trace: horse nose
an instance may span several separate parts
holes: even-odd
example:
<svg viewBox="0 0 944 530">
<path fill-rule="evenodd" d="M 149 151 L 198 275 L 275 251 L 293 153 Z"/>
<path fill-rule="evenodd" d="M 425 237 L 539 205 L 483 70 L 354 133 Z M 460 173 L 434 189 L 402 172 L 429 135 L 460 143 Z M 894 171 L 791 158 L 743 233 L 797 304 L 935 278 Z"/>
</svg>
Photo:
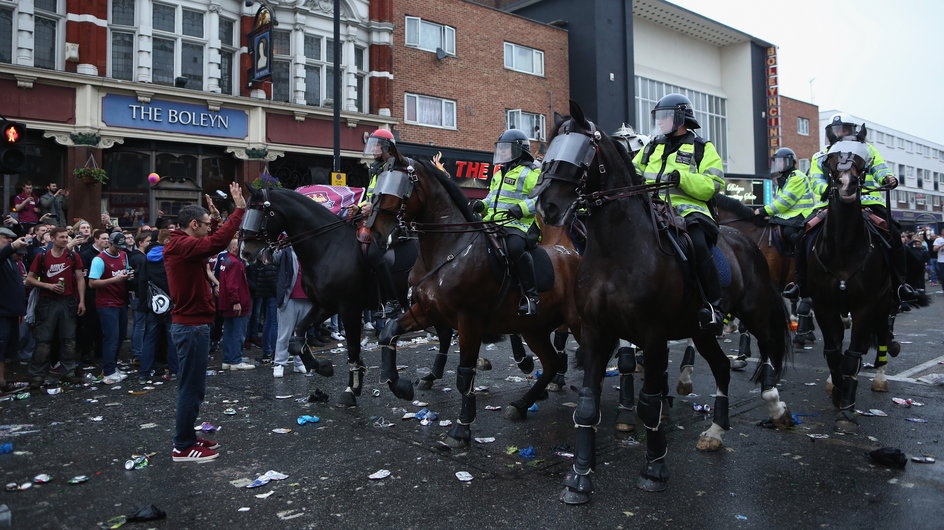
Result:
<svg viewBox="0 0 944 530">
<path fill-rule="evenodd" d="M 560 210 L 554 203 L 548 203 L 546 204 L 541 204 L 539 207 L 542 217 L 547 224 L 555 225 L 559 224 Z"/>
</svg>

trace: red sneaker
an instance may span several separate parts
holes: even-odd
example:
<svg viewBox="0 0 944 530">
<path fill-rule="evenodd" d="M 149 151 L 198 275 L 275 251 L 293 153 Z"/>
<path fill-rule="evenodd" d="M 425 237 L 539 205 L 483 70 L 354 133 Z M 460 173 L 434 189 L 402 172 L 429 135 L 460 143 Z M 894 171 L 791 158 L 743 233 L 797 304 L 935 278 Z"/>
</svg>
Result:
<svg viewBox="0 0 944 530">
<path fill-rule="evenodd" d="M 218 457 L 220 455 L 215 451 L 198 445 L 194 445 L 182 450 L 173 449 L 172 454 L 172 458 L 174 462 L 204 462 L 212 460 Z"/>
<path fill-rule="evenodd" d="M 197 436 L 195 445 L 198 446 L 209 449 L 214 450 L 218 449 L 221 445 L 219 443 L 198 437 Z"/>
</svg>

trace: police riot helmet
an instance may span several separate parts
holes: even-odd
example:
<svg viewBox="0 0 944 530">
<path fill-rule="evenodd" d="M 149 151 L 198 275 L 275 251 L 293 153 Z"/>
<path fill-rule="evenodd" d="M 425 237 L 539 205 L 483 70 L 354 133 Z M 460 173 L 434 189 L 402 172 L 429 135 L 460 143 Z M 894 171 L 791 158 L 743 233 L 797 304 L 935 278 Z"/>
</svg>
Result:
<svg viewBox="0 0 944 530">
<path fill-rule="evenodd" d="M 777 150 L 774 154 L 771 161 L 771 172 L 775 174 L 782 173 L 792 172 L 796 167 L 797 158 L 795 152 L 789 148 L 784 147 Z"/>
<path fill-rule="evenodd" d="M 832 116 L 826 124 L 825 131 L 829 145 L 831 145 L 842 139 L 858 136 L 862 129 L 861 125 L 856 123 L 848 116 L 841 113 L 837 113 Z"/>
<path fill-rule="evenodd" d="M 378 158 L 382 156 L 386 158 L 396 153 L 396 144 L 394 136 L 390 130 L 378 128 L 368 138 L 363 152 L 364 156 L 372 158 Z"/>
<path fill-rule="evenodd" d="M 507 165 L 515 161 L 522 160 L 529 162 L 534 160 L 533 156 L 530 152 L 530 141 L 526 133 L 518 129 L 509 129 L 504 131 L 496 142 L 493 160 L 493 164 L 498 165 Z"/>
<path fill-rule="evenodd" d="M 645 147 L 648 143 L 650 139 L 648 136 L 639 134 L 630 126 L 624 123 L 610 136 L 615 140 L 623 145 L 631 156 Z"/>
<path fill-rule="evenodd" d="M 665 96 L 659 100 L 652 111 L 653 127 L 653 135 L 671 135 L 683 125 L 689 129 L 697 129 L 701 127 L 695 119 L 691 101 L 684 95 L 672 93 Z"/>
</svg>

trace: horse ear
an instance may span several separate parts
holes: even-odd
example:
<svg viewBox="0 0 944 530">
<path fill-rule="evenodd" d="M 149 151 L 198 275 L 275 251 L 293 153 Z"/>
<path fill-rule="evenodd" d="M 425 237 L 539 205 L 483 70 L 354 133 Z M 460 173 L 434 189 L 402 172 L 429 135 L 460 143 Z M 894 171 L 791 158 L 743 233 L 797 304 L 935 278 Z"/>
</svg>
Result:
<svg viewBox="0 0 944 530">
<path fill-rule="evenodd" d="M 570 99 L 570 112 L 573 119 L 577 122 L 583 126 L 588 127 L 589 125 L 582 109 L 576 101 Z"/>
<path fill-rule="evenodd" d="M 857 135 L 857 140 L 864 143 L 867 135 L 867 129 L 865 124 L 861 124 L 860 130 Z"/>
<path fill-rule="evenodd" d="M 554 114 L 554 125 L 555 123 L 554 129 L 558 129 L 565 120 L 566 122 L 566 118 L 555 111 Z"/>
</svg>

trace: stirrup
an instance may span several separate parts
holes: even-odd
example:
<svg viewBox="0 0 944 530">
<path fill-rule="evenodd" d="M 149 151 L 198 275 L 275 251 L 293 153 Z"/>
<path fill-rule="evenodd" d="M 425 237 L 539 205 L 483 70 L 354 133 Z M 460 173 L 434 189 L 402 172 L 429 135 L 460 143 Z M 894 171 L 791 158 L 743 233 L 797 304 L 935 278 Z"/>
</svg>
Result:
<svg viewBox="0 0 944 530">
<path fill-rule="evenodd" d="M 799 297 L 800 289 L 796 282 L 791 282 L 785 286 L 783 291 L 782 296 L 788 299 L 796 301 Z"/>
<path fill-rule="evenodd" d="M 718 309 L 710 304 L 706 304 L 706 306 L 700 309 L 697 314 L 699 328 L 704 331 L 711 331 L 718 335 L 722 331 L 724 322 L 724 317 Z"/>
<path fill-rule="evenodd" d="M 917 300 L 917 293 L 913 287 L 907 283 L 902 283 L 897 290 L 897 295 L 900 302 L 911 302 Z"/>
<path fill-rule="evenodd" d="M 518 310 L 518 314 L 522 316 L 531 316 L 537 314 L 537 309 L 538 299 L 529 296 L 523 295 L 519 303 Z"/>
</svg>

